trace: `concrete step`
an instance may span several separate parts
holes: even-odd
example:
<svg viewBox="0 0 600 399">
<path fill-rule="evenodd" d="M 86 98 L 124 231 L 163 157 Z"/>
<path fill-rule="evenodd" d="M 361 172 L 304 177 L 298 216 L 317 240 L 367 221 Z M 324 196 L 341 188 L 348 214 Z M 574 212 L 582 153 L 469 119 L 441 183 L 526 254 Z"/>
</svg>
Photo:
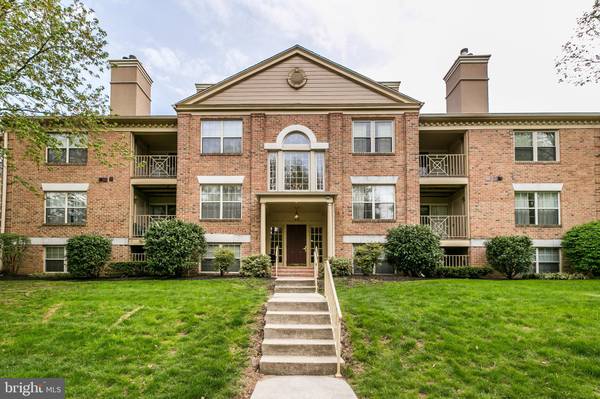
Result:
<svg viewBox="0 0 600 399">
<path fill-rule="evenodd" d="M 330 323 L 330 314 L 326 311 L 266 311 L 266 323 L 273 324 L 326 324 Z"/>
<path fill-rule="evenodd" d="M 278 293 L 314 293 L 315 291 L 315 287 L 314 285 L 310 286 L 302 286 L 294 285 L 290 286 L 286 285 L 276 285 L 275 288 L 275 292 Z"/>
<path fill-rule="evenodd" d="M 314 286 L 314 282 L 315 282 L 314 278 L 310 277 L 311 278 L 301 277 L 280 277 L 275 280 L 275 284 L 276 286 L 280 285 L 293 286 L 308 286 L 310 285 Z"/>
<path fill-rule="evenodd" d="M 291 277 L 310 278 L 314 278 L 314 276 L 312 272 L 311 273 L 303 272 L 279 272 L 277 276 L 278 277 Z"/>
<path fill-rule="evenodd" d="M 328 306 L 326 301 L 323 296 L 316 294 L 275 293 L 267 303 L 267 311 L 328 311 Z"/>
<path fill-rule="evenodd" d="M 265 339 L 262 344 L 262 355 L 276 355 L 299 356 L 335 356 L 335 344 L 333 340 L 319 339 Z"/>
<path fill-rule="evenodd" d="M 337 367 L 337 358 L 334 356 L 285 356 L 263 355 L 260 360 L 260 369 L 262 373 L 276 375 L 334 375 Z"/>
<path fill-rule="evenodd" d="M 276 338 L 285 339 L 289 338 L 294 339 L 333 339 L 333 334 L 331 324 L 265 324 L 264 329 L 264 339 Z"/>
</svg>

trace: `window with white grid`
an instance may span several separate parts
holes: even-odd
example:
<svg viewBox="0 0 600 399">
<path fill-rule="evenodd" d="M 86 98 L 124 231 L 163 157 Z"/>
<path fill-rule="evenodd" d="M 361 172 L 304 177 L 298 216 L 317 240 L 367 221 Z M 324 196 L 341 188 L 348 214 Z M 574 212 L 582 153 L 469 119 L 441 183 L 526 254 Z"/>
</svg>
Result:
<svg viewBox="0 0 600 399">
<path fill-rule="evenodd" d="M 82 225 L 86 223 L 87 211 L 87 192 L 45 192 L 45 223 L 55 225 Z"/>
<path fill-rule="evenodd" d="M 558 192 L 515 192 L 515 219 L 516 225 L 544 225 L 548 226 L 560 224 L 560 196 Z"/>
<path fill-rule="evenodd" d="M 201 219 L 241 219 L 241 185 L 209 185 L 201 185 Z"/>
</svg>

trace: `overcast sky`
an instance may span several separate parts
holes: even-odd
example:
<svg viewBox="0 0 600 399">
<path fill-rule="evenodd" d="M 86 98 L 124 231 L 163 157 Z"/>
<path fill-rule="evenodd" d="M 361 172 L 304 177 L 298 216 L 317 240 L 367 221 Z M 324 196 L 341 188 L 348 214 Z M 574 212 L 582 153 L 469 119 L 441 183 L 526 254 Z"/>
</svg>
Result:
<svg viewBox="0 0 600 399">
<path fill-rule="evenodd" d="M 600 111 L 600 84 L 577 87 L 558 82 L 553 60 L 560 54 L 561 46 L 573 33 L 577 17 L 592 7 L 593 0 L 505 0 L 401 1 L 303 0 L 299 1 L 255 0 L 83 0 L 94 9 L 107 34 L 111 59 L 133 54 L 142 61 L 153 79 L 152 114 L 173 114 L 172 104 L 194 92 L 194 82 L 216 82 L 293 45 L 298 44 L 376 80 L 402 80 L 401 92 L 425 102 L 422 112 L 445 112 L 443 77 L 462 48 L 467 47 L 475 54 L 490 54 L 490 112 L 515 112 Z"/>
</svg>

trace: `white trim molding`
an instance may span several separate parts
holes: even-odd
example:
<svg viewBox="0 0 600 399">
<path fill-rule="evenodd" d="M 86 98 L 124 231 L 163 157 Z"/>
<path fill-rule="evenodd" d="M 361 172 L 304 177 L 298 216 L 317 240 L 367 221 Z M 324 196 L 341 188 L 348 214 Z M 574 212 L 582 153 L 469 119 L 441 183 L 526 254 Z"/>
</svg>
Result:
<svg viewBox="0 0 600 399">
<path fill-rule="evenodd" d="M 329 147 L 329 143 L 323 142 L 318 142 L 316 136 L 312 130 L 303 125 L 295 124 L 286 127 L 278 133 L 275 143 L 264 143 L 264 150 L 282 150 L 284 146 L 283 141 L 288 134 L 294 132 L 299 132 L 305 134 L 308 138 L 311 144 L 307 145 L 285 145 L 286 149 L 293 150 L 327 150 Z"/>
<path fill-rule="evenodd" d="M 350 178 L 352 184 L 365 184 L 372 185 L 370 184 L 377 185 L 377 184 L 384 185 L 389 185 L 396 184 L 399 176 L 351 176 Z"/>
<path fill-rule="evenodd" d="M 199 184 L 242 184 L 245 176 L 197 176 Z"/>
<path fill-rule="evenodd" d="M 562 191 L 563 183 L 513 183 L 513 187 L 514 191 L 518 191 L 522 192 L 524 191 L 528 192 L 543 191 L 559 192 Z"/>
<path fill-rule="evenodd" d="M 205 236 L 207 243 L 248 243 L 252 240 L 250 235 L 221 234 L 206 234 Z"/>
<path fill-rule="evenodd" d="M 342 237 L 344 243 L 356 244 L 375 243 L 385 243 L 386 237 L 385 235 L 345 235 Z"/>
<path fill-rule="evenodd" d="M 532 242 L 533 247 L 562 247 L 562 239 L 533 239 Z M 471 239 L 471 247 L 485 247 L 485 242 L 490 239 Z"/>
<path fill-rule="evenodd" d="M 69 238 L 67 237 L 30 237 L 30 241 L 31 245 L 46 245 L 50 246 L 54 245 L 57 246 L 62 245 L 66 245 Z M 112 245 L 129 245 L 129 238 L 111 238 Z"/>
<path fill-rule="evenodd" d="M 88 191 L 89 187 L 89 183 L 42 183 L 42 190 L 46 192 L 50 192 L 54 191 L 59 192 L 77 192 Z"/>
</svg>

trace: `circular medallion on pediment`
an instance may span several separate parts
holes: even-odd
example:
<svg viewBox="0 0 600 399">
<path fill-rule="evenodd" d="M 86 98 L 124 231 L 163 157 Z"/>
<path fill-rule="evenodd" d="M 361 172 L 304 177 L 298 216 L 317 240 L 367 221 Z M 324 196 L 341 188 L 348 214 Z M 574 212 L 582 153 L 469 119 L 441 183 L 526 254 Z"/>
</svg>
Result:
<svg viewBox="0 0 600 399">
<path fill-rule="evenodd" d="M 295 89 L 299 89 L 301 88 L 306 84 L 307 80 L 307 76 L 303 69 L 296 67 L 291 70 L 288 75 L 287 81 L 290 86 Z"/>
</svg>

